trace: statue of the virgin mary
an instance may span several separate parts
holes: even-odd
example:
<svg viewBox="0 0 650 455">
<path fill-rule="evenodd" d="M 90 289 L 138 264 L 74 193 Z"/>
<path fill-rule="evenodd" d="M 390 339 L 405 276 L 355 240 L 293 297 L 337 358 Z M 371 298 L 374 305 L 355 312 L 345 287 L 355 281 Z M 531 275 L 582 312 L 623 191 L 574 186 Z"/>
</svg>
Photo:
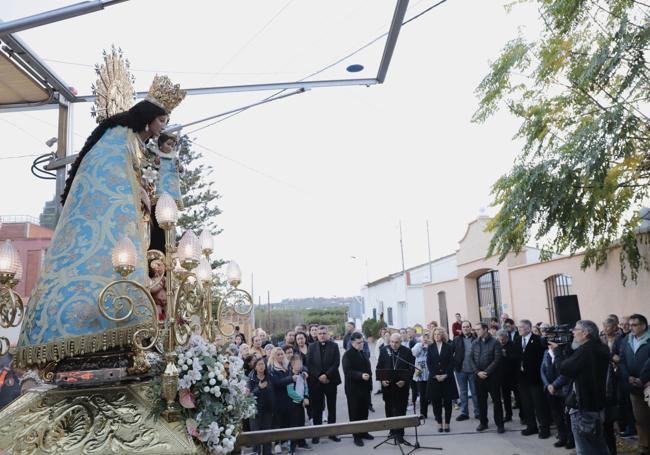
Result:
<svg viewBox="0 0 650 455">
<path fill-rule="evenodd" d="M 135 244 L 137 261 L 135 270 L 129 278 L 146 285 L 148 275 L 146 257 L 149 242 L 143 219 L 147 218 L 150 208 L 149 197 L 142 182 L 143 168 L 147 166 L 145 159 L 145 142 L 150 138 L 159 135 L 167 123 L 169 114 L 182 100 L 185 93 L 164 76 L 156 76 L 147 97 L 127 111 L 105 118 L 90 135 L 71 168 L 62 197 L 63 210 L 42 267 L 39 279 L 29 299 L 17 348 L 16 362 L 21 366 L 40 365 L 105 350 L 126 348 L 131 345 L 134 333 L 145 326 L 150 326 L 152 315 L 137 311 L 126 321 L 114 322 L 102 317 L 96 301 L 102 289 L 116 278 L 111 261 L 111 252 L 118 240 L 126 236 Z"/>
</svg>

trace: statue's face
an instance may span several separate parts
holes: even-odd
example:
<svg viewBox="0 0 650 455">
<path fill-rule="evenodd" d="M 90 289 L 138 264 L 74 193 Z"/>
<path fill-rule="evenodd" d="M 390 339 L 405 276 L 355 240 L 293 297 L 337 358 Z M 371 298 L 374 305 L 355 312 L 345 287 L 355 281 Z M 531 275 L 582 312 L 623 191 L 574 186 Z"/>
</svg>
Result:
<svg viewBox="0 0 650 455">
<path fill-rule="evenodd" d="M 155 118 L 149 125 L 149 131 L 152 136 L 156 136 L 160 134 L 166 126 L 168 121 L 168 115 L 163 115 Z"/>
<path fill-rule="evenodd" d="M 173 138 L 169 138 L 159 147 L 161 152 L 167 154 L 171 153 L 175 145 L 175 141 Z"/>
</svg>

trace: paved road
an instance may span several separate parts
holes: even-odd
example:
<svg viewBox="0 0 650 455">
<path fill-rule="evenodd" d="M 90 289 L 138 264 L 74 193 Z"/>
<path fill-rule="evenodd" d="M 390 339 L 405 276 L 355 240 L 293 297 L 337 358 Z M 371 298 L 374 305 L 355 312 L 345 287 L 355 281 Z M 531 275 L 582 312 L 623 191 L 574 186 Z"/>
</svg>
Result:
<svg viewBox="0 0 650 455">
<path fill-rule="evenodd" d="M 553 448 L 554 437 L 542 441 L 535 436 L 524 437 L 518 432 L 524 427 L 517 421 L 506 424 L 506 434 L 497 434 L 495 425 L 490 420 L 490 426 L 488 431 L 481 433 L 474 431 L 479 422 L 474 419 L 462 422 L 453 421 L 459 412 L 454 410 L 450 433 L 438 434 L 438 427 L 433 418 L 432 409 L 429 413 L 430 417 L 418 430 L 421 445 L 442 447 L 443 451 L 418 450 L 414 454 L 434 453 L 447 453 L 452 454 L 465 453 L 473 455 L 567 455 L 573 452 L 565 449 Z M 399 449 L 392 446 L 384 445 L 375 450 L 370 443 L 378 443 L 381 435 L 388 432 L 376 432 L 376 441 L 366 441 L 366 445 L 362 448 L 354 446 L 351 435 L 341 437 L 343 441 L 336 443 L 326 438 L 322 439 L 320 444 L 313 446 L 315 450 L 311 452 L 305 452 L 300 449 L 298 453 L 309 453 L 321 455 L 334 454 L 338 455 L 347 454 L 399 454 Z M 342 384 L 339 388 L 337 404 L 337 422 L 348 422 L 347 406 Z M 370 413 L 369 419 L 385 418 L 384 406 L 382 396 L 373 394 L 373 403 L 376 413 Z M 414 429 L 407 429 L 405 438 L 409 441 L 414 441 Z M 372 359 L 373 369 L 376 361 L 376 357 Z M 412 407 L 408 412 L 413 413 Z"/>
</svg>

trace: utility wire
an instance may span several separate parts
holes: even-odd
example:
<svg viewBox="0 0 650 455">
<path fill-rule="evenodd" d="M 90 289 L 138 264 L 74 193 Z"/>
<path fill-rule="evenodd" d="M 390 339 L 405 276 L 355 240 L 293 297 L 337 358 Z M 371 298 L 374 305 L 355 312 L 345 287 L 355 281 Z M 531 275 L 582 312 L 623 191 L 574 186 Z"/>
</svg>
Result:
<svg viewBox="0 0 650 455">
<path fill-rule="evenodd" d="M 217 72 L 212 71 L 182 71 L 158 69 L 135 68 L 131 67 L 128 69 L 133 72 L 153 73 L 164 74 L 177 74 L 190 75 L 213 76 L 218 76 L 222 75 L 231 76 L 261 75 L 292 74 L 300 74 L 297 72 L 283 72 L 279 73 L 275 72 Z M 95 65 L 85 63 L 54 59 L 43 58 L 43 60 L 47 62 L 90 68 L 95 68 Z"/>
<path fill-rule="evenodd" d="M 298 80 L 297 82 L 301 82 L 319 74 L 337 65 L 343 61 L 353 56 L 374 44 L 381 39 L 388 35 L 388 32 L 384 32 L 364 45 L 340 58 L 328 65 Z M 446 2 L 448 0 L 441 0 L 410 18 L 401 23 L 403 26 L 421 17 L 435 8 Z M 194 130 L 187 134 L 194 133 L 215 125 L 244 112 L 249 109 L 242 109 L 227 116 L 223 117 L 216 121 Z M 282 89 L 261 100 L 262 101 L 267 101 L 284 92 L 287 89 Z"/>
<path fill-rule="evenodd" d="M 42 155 L 40 154 L 27 154 L 25 155 L 20 155 L 4 157 L 0 157 L 0 160 L 4 160 L 17 159 L 31 157 L 37 157 Z"/>
<path fill-rule="evenodd" d="M 218 152 L 215 150 L 205 146 L 191 139 L 191 144 L 197 146 L 202 149 L 238 165 L 250 171 L 258 174 L 269 179 L 282 184 L 289 187 L 302 193 L 306 193 L 304 190 L 288 182 L 282 180 L 262 171 L 222 153 Z"/>
<path fill-rule="evenodd" d="M 231 63 L 246 49 L 280 16 L 293 2 L 295 0 L 290 0 L 274 15 L 243 45 L 221 66 L 217 72 L 217 76 L 220 73 Z"/>
</svg>

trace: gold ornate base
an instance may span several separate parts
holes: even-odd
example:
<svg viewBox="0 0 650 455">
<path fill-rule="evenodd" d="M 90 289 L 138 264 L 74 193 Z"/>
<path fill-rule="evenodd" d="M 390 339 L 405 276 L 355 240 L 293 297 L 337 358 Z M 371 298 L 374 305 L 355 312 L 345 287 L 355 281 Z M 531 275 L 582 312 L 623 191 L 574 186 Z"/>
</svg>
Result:
<svg viewBox="0 0 650 455">
<path fill-rule="evenodd" d="M 131 385 L 117 385 L 106 387 L 66 389 L 58 388 L 40 388 L 30 390 L 0 412 L 0 452 L 14 455 L 41 454 L 95 454 L 118 453 L 158 454 L 172 455 L 177 454 L 202 454 L 202 449 L 195 445 L 187 433 L 183 422 L 168 423 L 163 419 L 153 420 L 149 418 L 151 400 L 148 396 L 148 384 L 144 383 Z"/>
</svg>

